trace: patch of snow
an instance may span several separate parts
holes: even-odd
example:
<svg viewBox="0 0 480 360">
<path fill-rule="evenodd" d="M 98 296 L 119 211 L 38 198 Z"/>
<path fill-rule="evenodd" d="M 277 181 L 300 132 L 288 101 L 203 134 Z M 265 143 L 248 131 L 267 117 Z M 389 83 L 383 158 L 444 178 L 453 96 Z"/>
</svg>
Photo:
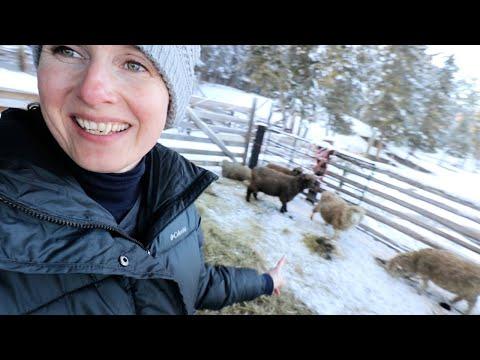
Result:
<svg viewBox="0 0 480 360">
<path fill-rule="evenodd" d="M 371 126 L 367 124 L 362 121 L 351 116 L 345 115 L 343 115 L 343 118 L 348 121 L 352 124 L 351 128 L 354 133 L 359 136 L 361 136 L 370 137 L 374 132 Z"/>
<path fill-rule="evenodd" d="M 223 85 L 210 83 L 203 83 L 199 85 L 200 91 L 198 95 L 206 97 L 213 100 L 224 102 L 234 105 L 251 108 L 255 97 L 257 100 L 255 116 L 263 120 L 268 119 L 273 104 L 273 100 L 253 93 L 249 93 L 241 90 Z"/>
<path fill-rule="evenodd" d="M 386 260 L 396 255 L 396 252 L 357 229 L 344 232 L 336 243 L 338 254 L 334 255 L 332 260 L 327 260 L 312 252 L 302 241 L 303 235 L 310 234 L 321 236 L 330 233 L 317 213 L 313 221 L 309 218 L 312 208 L 305 200 L 298 196 L 288 204 L 288 214 L 279 213 L 280 203 L 277 198 L 260 193 L 258 202 L 252 199 L 250 204 L 245 201 L 245 185 L 222 178 L 219 182 L 213 185 L 213 190 L 217 195 L 227 200 L 221 209 L 208 208 L 209 221 L 216 221 L 226 228 L 238 229 L 243 228 L 246 234 L 253 232 L 246 224 L 253 220 L 265 230 L 260 233 L 256 232 L 255 249 L 265 260 L 269 267 L 273 267 L 284 254 L 287 260 L 284 270 L 287 282 L 286 287 L 313 310 L 320 314 L 451 314 L 438 305 L 438 298 L 445 299 L 445 294 L 436 292 L 437 298 L 417 294 L 416 289 L 401 279 L 393 278 L 375 262 L 374 258 L 379 257 Z M 435 291 L 435 286 L 428 291 Z"/>
</svg>

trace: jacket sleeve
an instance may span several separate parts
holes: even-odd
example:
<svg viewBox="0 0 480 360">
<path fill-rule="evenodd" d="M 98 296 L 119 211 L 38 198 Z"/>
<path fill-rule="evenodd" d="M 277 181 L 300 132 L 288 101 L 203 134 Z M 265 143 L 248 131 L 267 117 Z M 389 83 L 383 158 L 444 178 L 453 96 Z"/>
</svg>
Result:
<svg viewBox="0 0 480 360">
<path fill-rule="evenodd" d="M 204 238 L 202 230 L 200 226 L 201 219 L 199 215 L 199 221 L 197 231 L 199 239 L 200 254 L 202 263 L 202 268 L 200 276 L 195 309 L 203 309 L 218 310 L 226 306 L 239 302 L 252 300 L 262 295 L 267 294 L 270 289 L 268 281 L 264 275 L 260 275 L 256 270 L 248 268 L 231 267 L 221 266 L 220 265 L 214 266 L 205 263 L 203 249 Z"/>
</svg>

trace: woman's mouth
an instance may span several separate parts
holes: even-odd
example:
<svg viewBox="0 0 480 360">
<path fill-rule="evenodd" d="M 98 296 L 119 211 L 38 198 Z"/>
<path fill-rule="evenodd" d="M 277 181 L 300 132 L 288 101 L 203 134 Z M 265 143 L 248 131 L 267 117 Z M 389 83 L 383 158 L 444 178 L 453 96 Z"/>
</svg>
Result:
<svg viewBox="0 0 480 360">
<path fill-rule="evenodd" d="M 87 120 L 79 117 L 73 116 L 73 120 L 78 124 L 78 126 L 88 133 L 94 135 L 104 136 L 119 133 L 127 130 L 131 125 L 126 123 L 120 122 L 96 122 Z"/>
</svg>

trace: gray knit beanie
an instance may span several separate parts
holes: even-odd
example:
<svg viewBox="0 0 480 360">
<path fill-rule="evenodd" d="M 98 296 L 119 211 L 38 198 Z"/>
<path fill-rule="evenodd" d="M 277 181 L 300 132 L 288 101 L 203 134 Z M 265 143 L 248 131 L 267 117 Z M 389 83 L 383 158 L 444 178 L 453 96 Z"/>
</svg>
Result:
<svg viewBox="0 0 480 360">
<path fill-rule="evenodd" d="M 165 128 L 171 128 L 185 117 L 186 109 L 189 104 L 192 93 L 195 78 L 194 71 L 195 66 L 200 58 L 200 45 L 136 45 L 153 63 L 162 77 L 168 89 L 170 97 L 169 109 Z M 32 45 L 33 57 L 35 66 L 38 66 L 42 45 Z"/>
</svg>

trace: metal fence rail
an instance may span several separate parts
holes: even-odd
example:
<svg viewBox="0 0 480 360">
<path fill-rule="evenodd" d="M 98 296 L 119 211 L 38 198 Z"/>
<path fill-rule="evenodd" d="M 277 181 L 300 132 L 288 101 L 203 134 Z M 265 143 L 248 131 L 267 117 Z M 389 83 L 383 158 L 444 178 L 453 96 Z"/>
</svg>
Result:
<svg viewBox="0 0 480 360">
<path fill-rule="evenodd" d="M 351 203 L 352 199 L 356 200 L 355 204 L 368 205 L 367 215 L 370 219 L 396 230 L 414 240 L 432 247 L 443 248 L 442 242 L 446 241 L 480 255 L 480 232 L 474 229 L 459 223 L 453 219 L 438 215 L 434 210 L 438 208 L 474 222 L 479 223 L 480 215 L 465 211 L 415 192 L 415 189 L 421 189 L 463 206 L 468 206 L 473 210 L 480 210 L 478 206 L 443 191 L 420 183 L 414 180 L 406 178 L 391 171 L 380 168 L 373 162 L 352 154 L 336 150 L 329 163 L 329 169 L 324 176 L 322 186 L 335 191 Z M 258 163 L 262 166 L 272 161 L 288 167 L 301 166 L 305 172 L 312 173 L 315 157 L 314 150 L 316 145 L 303 138 L 272 128 L 266 128 L 266 134 Z M 377 240 L 387 244 L 398 251 L 406 251 L 407 247 L 397 243 L 379 230 L 360 223 L 359 227 L 363 232 L 368 232 Z M 372 188 L 372 184 L 377 184 L 391 190 L 398 191 L 407 198 L 426 203 L 434 209 L 428 210 L 418 205 L 414 205 L 406 200 L 402 200 L 383 191 Z M 407 222 L 437 236 L 438 240 L 422 234 L 412 228 L 400 224 L 400 222 Z M 383 175 L 387 175 L 396 182 L 405 183 L 405 188 L 391 183 Z M 405 212 L 397 210 L 388 204 L 392 203 L 405 209 Z M 363 183 L 352 179 L 356 177 L 363 179 Z M 336 168 L 339 172 L 331 171 Z"/>
</svg>

